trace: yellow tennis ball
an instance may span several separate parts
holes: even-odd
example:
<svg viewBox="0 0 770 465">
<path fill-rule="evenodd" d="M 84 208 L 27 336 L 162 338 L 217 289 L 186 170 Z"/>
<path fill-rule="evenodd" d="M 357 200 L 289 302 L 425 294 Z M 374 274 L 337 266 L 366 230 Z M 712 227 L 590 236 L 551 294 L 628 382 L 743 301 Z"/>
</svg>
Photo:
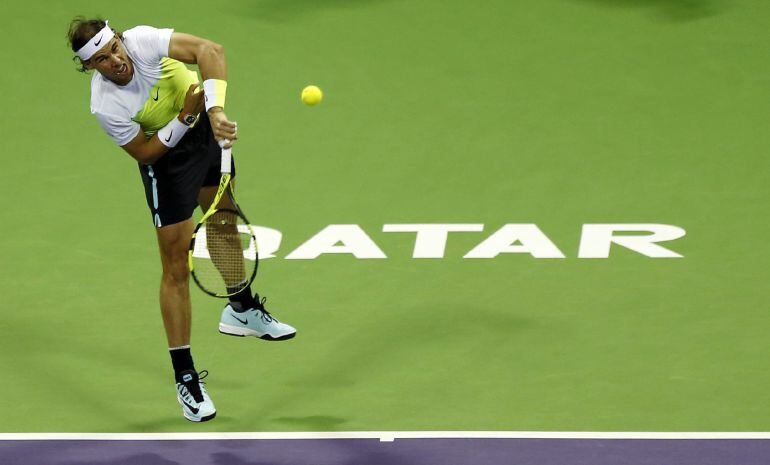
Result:
<svg viewBox="0 0 770 465">
<path fill-rule="evenodd" d="M 320 103 L 323 97 L 323 93 L 319 87 L 312 85 L 306 87 L 302 90 L 301 97 L 302 102 L 307 105 L 311 106 Z"/>
</svg>

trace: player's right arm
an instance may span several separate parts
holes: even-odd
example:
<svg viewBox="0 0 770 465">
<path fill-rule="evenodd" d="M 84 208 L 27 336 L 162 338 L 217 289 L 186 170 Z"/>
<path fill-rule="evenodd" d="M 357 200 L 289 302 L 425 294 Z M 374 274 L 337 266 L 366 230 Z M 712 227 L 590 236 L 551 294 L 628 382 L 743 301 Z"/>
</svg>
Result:
<svg viewBox="0 0 770 465">
<path fill-rule="evenodd" d="M 169 149 L 160 140 L 157 134 L 153 135 L 151 138 L 147 139 L 141 130 L 135 138 L 121 147 L 141 164 L 151 165 L 166 153 Z"/>
<path fill-rule="evenodd" d="M 158 133 L 149 138 L 145 137 L 144 133 L 140 130 L 136 136 L 130 141 L 121 147 L 130 155 L 140 163 L 147 165 L 153 164 L 165 154 L 169 149 L 160 139 Z M 195 92 L 199 84 L 192 84 L 188 90 L 184 102 L 183 109 L 177 117 L 181 123 L 185 123 L 182 119 L 183 115 L 190 114 L 199 114 L 204 108 L 203 92 Z"/>
</svg>

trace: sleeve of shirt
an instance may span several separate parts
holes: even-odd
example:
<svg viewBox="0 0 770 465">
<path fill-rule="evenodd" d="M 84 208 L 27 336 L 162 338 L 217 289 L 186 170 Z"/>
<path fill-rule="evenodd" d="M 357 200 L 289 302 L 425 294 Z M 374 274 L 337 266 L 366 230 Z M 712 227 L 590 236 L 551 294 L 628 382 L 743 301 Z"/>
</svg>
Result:
<svg viewBox="0 0 770 465">
<path fill-rule="evenodd" d="M 163 57 L 168 57 L 170 41 L 173 29 L 160 29 L 149 26 L 137 26 L 124 32 L 124 37 L 128 38 L 134 43 L 135 49 L 145 59 L 149 62 L 159 62 Z"/>
<path fill-rule="evenodd" d="M 134 139 L 141 129 L 139 124 L 131 120 L 125 120 L 112 115 L 96 112 L 95 115 L 99 123 L 106 133 L 120 146 L 125 145 L 133 139 Z"/>
</svg>

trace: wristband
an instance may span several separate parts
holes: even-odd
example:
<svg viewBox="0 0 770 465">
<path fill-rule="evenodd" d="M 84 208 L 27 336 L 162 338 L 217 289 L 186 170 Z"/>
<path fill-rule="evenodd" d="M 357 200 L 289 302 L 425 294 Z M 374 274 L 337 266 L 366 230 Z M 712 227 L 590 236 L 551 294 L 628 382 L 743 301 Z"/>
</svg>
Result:
<svg viewBox="0 0 770 465">
<path fill-rule="evenodd" d="M 157 132 L 158 137 L 162 144 L 163 144 L 169 148 L 175 147 L 189 129 L 189 127 L 183 123 L 175 116 L 169 123 Z"/>
<path fill-rule="evenodd" d="M 218 79 L 208 79 L 203 82 L 203 85 L 206 111 L 213 107 L 217 106 L 224 109 L 227 85 L 226 81 Z"/>
</svg>

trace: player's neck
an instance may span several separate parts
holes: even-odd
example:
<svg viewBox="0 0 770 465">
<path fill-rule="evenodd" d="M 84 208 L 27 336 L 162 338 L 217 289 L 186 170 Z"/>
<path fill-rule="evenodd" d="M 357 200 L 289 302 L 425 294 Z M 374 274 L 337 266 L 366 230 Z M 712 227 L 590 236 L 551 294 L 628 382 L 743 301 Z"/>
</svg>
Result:
<svg viewBox="0 0 770 465">
<path fill-rule="evenodd" d="M 134 77 L 134 73 L 132 69 L 132 72 L 123 79 L 117 80 L 107 76 L 103 75 L 103 77 L 119 87 L 124 87 L 128 85 L 132 82 Z"/>
</svg>

